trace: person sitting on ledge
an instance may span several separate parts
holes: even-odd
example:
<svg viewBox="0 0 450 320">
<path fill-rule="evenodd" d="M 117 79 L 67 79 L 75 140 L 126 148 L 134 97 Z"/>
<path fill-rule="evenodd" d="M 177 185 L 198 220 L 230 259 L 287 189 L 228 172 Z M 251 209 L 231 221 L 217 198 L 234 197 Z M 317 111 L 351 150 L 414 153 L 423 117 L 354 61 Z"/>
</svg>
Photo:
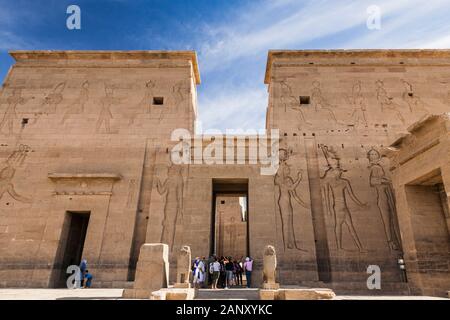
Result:
<svg viewBox="0 0 450 320">
<path fill-rule="evenodd" d="M 93 276 L 90 274 L 88 270 L 85 270 L 84 279 L 84 284 L 83 288 L 90 288 L 92 283 Z"/>
</svg>

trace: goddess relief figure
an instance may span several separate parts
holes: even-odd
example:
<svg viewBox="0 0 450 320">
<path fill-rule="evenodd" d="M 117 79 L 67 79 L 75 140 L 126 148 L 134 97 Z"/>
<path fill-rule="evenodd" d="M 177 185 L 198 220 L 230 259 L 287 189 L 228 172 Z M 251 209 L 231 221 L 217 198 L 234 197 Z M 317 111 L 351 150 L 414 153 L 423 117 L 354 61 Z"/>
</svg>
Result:
<svg viewBox="0 0 450 320">
<path fill-rule="evenodd" d="M 6 99 L 8 105 L 5 112 L 2 120 L 0 124 L 0 133 L 6 125 L 8 129 L 8 135 L 14 134 L 13 133 L 14 120 L 17 118 L 16 108 L 18 104 L 22 105 L 26 103 L 30 99 L 34 99 L 34 97 L 28 98 L 23 98 L 21 95 L 21 89 L 16 88 L 12 90 L 12 95 Z"/>
<path fill-rule="evenodd" d="M 294 200 L 306 209 L 310 207 L 297 195 L 296 189 L 301 181 L 302 177 L 300 170 L 297 175 L 297 179 L 295 180 L 290 177 L 290 166 L 286 163 L 287 157 L 286 149 L 280 149 L 280 165 L 273 181 L 278 189 L 278 195 L 277 204 L 280 212 L 283 241 L 285 249 L 295 249 L 304 251 L 297 245 L 294 230 L 294 212 L 292 204 L 292 200 Z"/>
<path fill-rule="evenodd" d="M 177 219 L 182 217 L 183 187 L 182 167 L 177 165 L 172 164 L 169 168 L 167 178 L 163 184 L 158 178 L 156 184 L 157 190 L 160 195 L 165 197 L 164 214 L 162 225 L 161 243 L 168 244 L 172 250 L 175 237 Z"/>
<path fill-rule="evenodd" d="M 375 189 L 377 200 L 377 207 L 381 217 L 390 250 L 400 250 L 400 238 L 396 222 L 396 211 L 395 198 L 391 180 L 387 177 L 385 172 L 380 163 L 381 161 L 381 156 L 379 152 L 373 148 L 367 152 L 367 156 L 369 163 L 370 174 L 369 179 L 370 186 Z"/>
</svg>

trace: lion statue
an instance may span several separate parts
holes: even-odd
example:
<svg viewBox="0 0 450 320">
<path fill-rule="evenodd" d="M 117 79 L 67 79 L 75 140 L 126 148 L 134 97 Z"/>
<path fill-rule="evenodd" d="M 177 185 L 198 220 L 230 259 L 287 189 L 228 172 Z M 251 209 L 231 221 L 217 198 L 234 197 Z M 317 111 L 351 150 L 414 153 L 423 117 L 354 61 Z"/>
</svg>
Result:
<svg viewBox="0 0 450 320">
<path fill-rule="evenodd" d="M 275 277 L 277 264 L 276 253 L 275 247 L 271 245 L 267 245 L 264 250 L 263 265 L 263 276 L 264 284 L 276 284 Z"/>
</svg>

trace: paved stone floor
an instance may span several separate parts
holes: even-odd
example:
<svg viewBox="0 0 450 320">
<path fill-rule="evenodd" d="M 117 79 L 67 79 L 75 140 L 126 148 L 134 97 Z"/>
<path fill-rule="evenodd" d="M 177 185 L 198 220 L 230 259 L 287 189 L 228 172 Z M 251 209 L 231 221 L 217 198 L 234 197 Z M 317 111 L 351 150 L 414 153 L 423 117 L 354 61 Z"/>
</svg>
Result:
<svg viewBox="0 0 450 320">
<path fill-rule="evenodd" d="M 101 299 L 116 300 L 121 298 L 123 289 L 38 289 L 0 289 L 0 300 L 66 300 L 70 299 L 81 300 L 94 300 Z M 236 300 L 257 299 L 258 295 L 257 289 L 232 289 L 226 290 L 222 289 L 216 290 L 200 289 L 197 299 L 204 300 L 216 299 L 221 300 Z M 335 298 L 337 300 L 450 300 L 443 298 L 424 296 L 346 296 L 342 295 Z"/>
</svg>

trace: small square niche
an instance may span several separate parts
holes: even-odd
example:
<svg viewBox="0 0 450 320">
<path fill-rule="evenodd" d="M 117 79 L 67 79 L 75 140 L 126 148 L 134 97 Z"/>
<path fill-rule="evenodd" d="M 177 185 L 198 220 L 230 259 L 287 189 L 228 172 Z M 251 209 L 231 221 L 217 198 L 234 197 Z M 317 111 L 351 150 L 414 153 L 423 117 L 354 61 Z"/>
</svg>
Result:
<svg viewBox="0 0 450 320">
<path fill-rule="evenodd" d="M 300 105 L 309 105 L 310 103 L 310 96 L 301 96 L 299 97 L 300 103 Z"/>
<path fill-rule="evenodd" d="M 153 105 L 163 105 L 164 103 L 164 98 L 162 97 L 153 97 Z"/>
</svg>

